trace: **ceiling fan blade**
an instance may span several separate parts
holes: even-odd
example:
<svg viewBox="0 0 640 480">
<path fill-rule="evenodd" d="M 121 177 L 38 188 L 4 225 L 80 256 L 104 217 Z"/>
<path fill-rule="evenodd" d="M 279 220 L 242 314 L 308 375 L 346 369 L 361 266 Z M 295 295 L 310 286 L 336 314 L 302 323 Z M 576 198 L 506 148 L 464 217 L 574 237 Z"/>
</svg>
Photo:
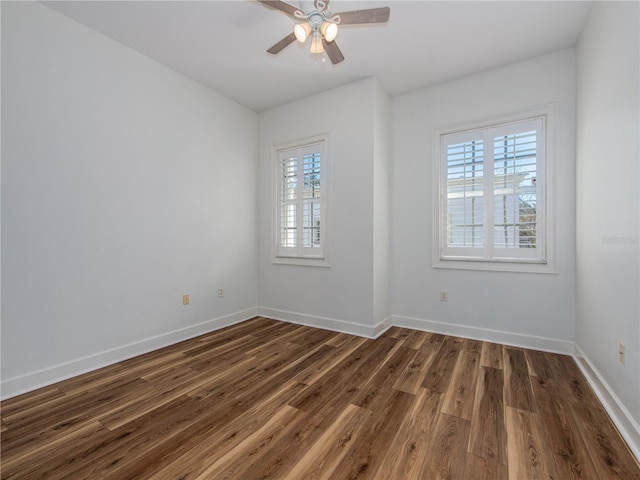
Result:
<svg viewBox="0 0 640 480">
<path fill-rule="evenodd" d="M 280 0 L 257 0 L 264 5 L 281 11 L 295 17 L 296 16 L 296 12 L 300 12 L 300 14 L 304 15 L 302 11 L 295 7 L 287 3 Z"/>
<path fill-rule="evenodd" d="M 295 34 L 293 32 L 275 44 L 267 50 L 267 52 L 274 55 L 277 54 L 285 48 L 296 40 Z"/>
<path fill-rule="evenodd" d="M 382 7 L 378 8 L 361 10 L 345 12 L 336 14 L 340 16 L 340 25 L 375 23 L 383 23 L 388 21 L 390 14 L 390 7 Z"/>
<path fill-rule="evenodd" d="M 324 38 L 322 40 L 323 46 L 331 62 L 335 65 L 343 61 L 345 58 L 337 45 L 335 41 L 331 42 L 327 42 Z"/>
</svg>

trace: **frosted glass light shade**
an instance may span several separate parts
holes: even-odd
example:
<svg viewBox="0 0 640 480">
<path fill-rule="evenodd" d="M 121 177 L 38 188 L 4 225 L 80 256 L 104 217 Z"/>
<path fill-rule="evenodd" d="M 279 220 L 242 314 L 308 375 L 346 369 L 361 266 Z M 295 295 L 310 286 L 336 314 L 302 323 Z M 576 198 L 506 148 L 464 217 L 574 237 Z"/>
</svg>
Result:
<svg viewBox="0 0 640 480">
<path fill-rule="evenodd" d="M 321 31 L 324 37 L 327 42 L 332 42 L 336 37 L 338 33 L 338 24 L 331 22 L 325 22 L 321 26 Z"/>
<path fill-rule="evenodd" d="M 319 33 L 317 32 L 315 33 L 312 39 L 310 51 L 312 53 L 323 53 L 324 51 L 323 45 L 322 43 L 322 39 Z"/>
<path fill-rule="evenodd" d="M 306 40 L 308 36 L 311 31 L 311 26 L 306 22 L 301 24 L 296 24 L 294 27 L 294 33 L 296 38 L 299 42 L 304 43 Z"/>
</svg>

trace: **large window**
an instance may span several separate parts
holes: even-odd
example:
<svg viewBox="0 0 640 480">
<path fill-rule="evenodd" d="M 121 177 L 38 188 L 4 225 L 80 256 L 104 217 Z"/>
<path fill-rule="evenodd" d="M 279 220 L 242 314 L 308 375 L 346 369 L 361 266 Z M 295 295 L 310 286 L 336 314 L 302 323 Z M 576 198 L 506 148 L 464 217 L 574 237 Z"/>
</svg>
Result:
<svg viewBox="0 0 640 480">
<path fill-rule="evenodd" d="M 548 218 L 550 197 L 547 193 L 549 139 L 547 134 L 549 115 L 545 114 L 520 120 L 505 122 L 484 127 L 440 133 L 437 176 L 439 197 L 437 207 L 437 255 L 435 266 L 459 268 L 486 268 L 500 270 L 519 270 L 544 271 L 549 263 Z"/>
<path fill-rule="evenodd" d="M 274 262 L 328 266 L 327 251 L 327 193 L 329 166 L 326 136 L 294 144 L 276 147 L 274 151 L 274 159 L 276 183 L 275 194 Z"/>
</svg>

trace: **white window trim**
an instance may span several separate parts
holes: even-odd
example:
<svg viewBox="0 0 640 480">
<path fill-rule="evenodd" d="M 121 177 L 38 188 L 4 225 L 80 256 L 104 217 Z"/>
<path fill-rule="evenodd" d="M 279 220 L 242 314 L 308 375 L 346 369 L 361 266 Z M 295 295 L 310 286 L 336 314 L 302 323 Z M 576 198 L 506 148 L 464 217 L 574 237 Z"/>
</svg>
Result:
<svg viewBox="0 0 640 480">
<path fill-rule="evenodd" d="M 273 146 L 271 150 L 271 167 L 272 177 L 271 181 L 272 189 L 270 200 L 272 205 L 271 236 L 272 264 L 326 267 L 331 267 L 330 258 L 332 233 L 331 224 L 331 216 L 332 154 L 329 134 L 322 134 L 315 136 Z M 321 186 L 322 190 L 320 222 L 322 226 L 321 237 L 323 244 L 323 255 L 303 254 L 285 254 L 279 253 L 279 189 L 279 171 L 280 165 L 278 157 L 278 151 L 296 148 L 323 142 L 323 154 L 321 158 Z"/>
<path fill-rule="evenodd" d="M 549 104 L 501 116 L 434 131 L 433 139 L 432 174 L 433 178 L 432 199 L 433 210 L 432 241 L 432 268 L 533 273 L 556 273 L 556 205 L 555 182 L 556 130 L 557 104 Z M 544 209 L 543 216 L 544 246 L 544 262 L 521 259 L 511 259 L 455 258 L 442 256 L 442 242 L 446 241 L 446 227 L 443 223 L 442 207 L 446 199 L 446 189 L 441 181 L 443 164 L 441 142 L 442 135 L 484 128 L 530 119 L 536 117 L 545 117 L 545 158 L 543 200 Z"/>
</svg>

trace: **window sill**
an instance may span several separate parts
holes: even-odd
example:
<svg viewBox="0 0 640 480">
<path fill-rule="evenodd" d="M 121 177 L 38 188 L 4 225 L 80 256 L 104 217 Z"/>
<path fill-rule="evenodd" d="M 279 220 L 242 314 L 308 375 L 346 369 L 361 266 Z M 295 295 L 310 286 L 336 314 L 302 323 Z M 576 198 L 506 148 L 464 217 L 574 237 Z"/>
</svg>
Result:
<svg viewBox="0 0 640 480">
<path fill-rule="evenodd" d="M 433 263 L 432 268 L 486 271 L 507 272 L 524 273 L 557 274 L 555 266 L 549 263 L 537 262 L 516 261 L 506 260 L 502 261 L 474 259 L 439 259 Z"/>
<path fill-rule="evenodd" d="M 330 267 L 330 263 L 326 257 L 296 257 L 276 256 L 272 258 L 272 264 L 293 265 L 307 266 L 322 267 Z"/>
</svg>

